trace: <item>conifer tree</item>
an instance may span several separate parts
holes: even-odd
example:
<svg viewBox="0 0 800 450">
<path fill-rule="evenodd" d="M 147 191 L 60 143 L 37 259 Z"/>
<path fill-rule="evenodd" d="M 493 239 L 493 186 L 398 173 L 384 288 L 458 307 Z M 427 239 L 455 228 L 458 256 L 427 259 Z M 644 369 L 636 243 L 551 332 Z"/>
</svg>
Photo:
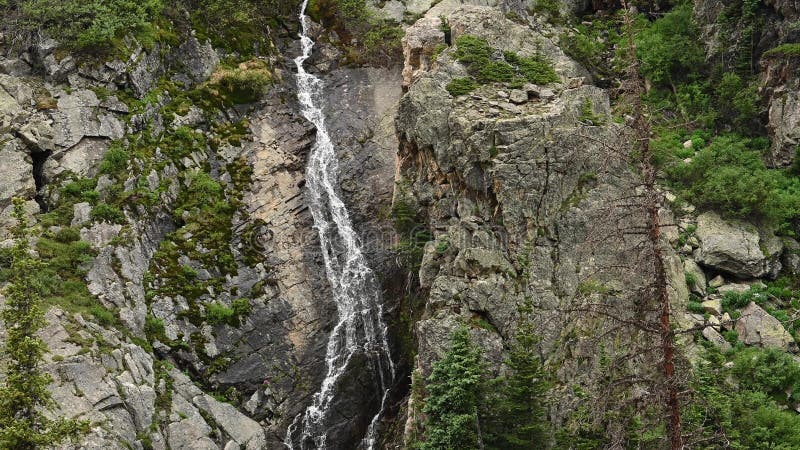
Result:
<svg viewBox="0 0 800 450">
<path fill-rule="evenodd" d="M 485 368 L 481 360 L 480 351 L 472 344 L 466 327 L 460 327 L 453 332 L 450 338 L 450 346 L 443 358 L 435 363 L 426 384 L 427 397 L 423 411 L 427 417 L 425 428 L 425 442 L 420 445 L 421 450 L 484 449 L 479 419 L 480 401 L 482 395 L 481 388 L 485 378 Z"/>
<path fill-rule="evenodd" d="M 88 427 L 88 423 L 62 419 L 50 420 L 43 415 L 42 409 L 52 407 L 52 400 L 46 386 L 51 382 L 50 376 L 42 371 L 41 363 L 47 348 L 36 332 L 44 326 L 44 314 L 40 306 L 41 299 L 38 286 L 34 283 L 32 274 L 42 269 L 42 263 L 31 256 L 28 240 L 28 231 L 23 199 L 14 198 L 14 217 L 17 223 L 12 232 L 16 242 L 11 253 L 12 261 L 8 271 L 8 285 L 4 288 L 5 303 L 1 315 L 5 329 L 4 364 L 4 377 L 0 392 L 0 449 L 30 450 L 45 447 L 76 436 Z"/>
<path fill-rule="evenodd" d="M 509 373 L 490 382 L 490 400 L 486 406 L 487 422 L 486 431 L 487 449 L 506 450 L 523 450 L 546 447 L 547 438 L 545 414 L 545 396 L 548 386 L 539 356 L 536 351 L 538 339 L 535 333 L 535 328 L 529 316 L 532 311 L 530 303 L 520 308 L 521 318 L 515 339 L 511 346 L 506 363 Z"/>
</svg>

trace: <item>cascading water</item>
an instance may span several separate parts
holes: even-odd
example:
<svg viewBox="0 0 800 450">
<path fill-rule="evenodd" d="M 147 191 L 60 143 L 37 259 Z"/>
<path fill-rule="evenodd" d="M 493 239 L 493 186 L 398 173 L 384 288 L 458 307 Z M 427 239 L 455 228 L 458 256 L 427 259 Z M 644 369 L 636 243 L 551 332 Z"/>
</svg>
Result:
<svg viewBox="0 0 800 450">
<path fill-rule="evenodd" d="M 338 176 L 338 163 L 336 153 L 327 129 L 322 106 L 322 80 L 304 70 L 304 63 L 311 56 L 314 43 L 308 35 L 310 22 L 305 12 L 309 0 L 304 0 L 300 13 L 302 54 L 294 60 L 297 68 L 298 97 L 303 116 L 316 126 L 316 140 L 309 157 L 306 175 L 310 202 L 309 206 L 320 241 L 326 272 L 338 313 L 338 320 L 330 335 L 326 350 L 326 375 L 319 390 L 313 397 L 311 405 L 295 419 L 288 429 L 284 443 L 288 449 L 294 450 L 297 442 L 299 450 L 327 448 L 328 422 L 337 387 L 354 355 L 362 354 L 367 357 L 375 373 L 377 381 L 376 391 L 381 394 L 381 405 L 369 425 L 361 444 L 362 449 L 372 450 L 376 444 L 377 424 L 386 404 L 390 387 L 395 375 L 387 338 L 387 328 L 382 318 L 383 314 L 379 289 L 372 271 L 368 266 L 346 208 L 334 187 Z"/>
</svg>

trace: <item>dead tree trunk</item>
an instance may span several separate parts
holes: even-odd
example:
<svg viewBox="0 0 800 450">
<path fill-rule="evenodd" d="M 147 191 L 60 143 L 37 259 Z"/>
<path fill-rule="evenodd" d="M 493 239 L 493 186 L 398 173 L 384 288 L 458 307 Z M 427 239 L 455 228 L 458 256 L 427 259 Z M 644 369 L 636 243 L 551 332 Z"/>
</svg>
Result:
<svg viewBox="0 0 800 450">
<path fill-rule="evenodd" d="M 683 444 L 680 405 L 675 368 L 675 336 L 672 326 L 667 274 L 661 239 L 661 223 L 659 211 L 663 202 L 663 196 L 657 186 L 657 172 L 650 146 L 651 127 L 641 100 L 644 90 L 643 81 L 640 74 L 635 44 L 633 38 L 632 12 L 629 8 L 626 0 L 622 0 L 626 11 L 624 17 L 624 28 L 629 62 L 625 89 L 631 103 L 633 133 L 635 140 L 633 144 L 634 156 L 638 161 L 642 179 L 643 199 L 646 212 L 646 232 L 652 258 L 654 281 L 652 286 L 653 294 L 659 305 L 659 336 L 662 355 L 663 387 L 663 396 L 668 417 L 667 428 L 671 450 L 683 450 Z"/>
</svg>

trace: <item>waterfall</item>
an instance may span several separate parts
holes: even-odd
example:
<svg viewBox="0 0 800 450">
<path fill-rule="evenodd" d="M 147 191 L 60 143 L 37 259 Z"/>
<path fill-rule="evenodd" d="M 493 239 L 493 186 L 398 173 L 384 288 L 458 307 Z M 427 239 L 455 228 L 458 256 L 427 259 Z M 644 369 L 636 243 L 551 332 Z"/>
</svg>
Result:
<svg viewBox="0 0 800 450">
<path fill-rule="evenodd" d="M 310 18 L 304 14 L 309 0 L 304 0 L 300 13 L 302 54 L 296 58 L 298 98 L 303 116 L 316 126 L 316 141 L 311 151 L 306 172 L 309 206 L 319 238 L 327 277 L 338 312 L 337 322 L 330 335 L 326 350 L 326 375 L 308 408 L 296 417 L 288 429 L 284 443 L 288 449 L 294 450 L 297 443 L 299 450 L 327 448 L 328 424 L 337 385 L 354 355 L 361 354 L 366 356 L 379 381 L 375 391 L 381 394 L 381 405 L 371 422 L 361 444 L 362 449 L 372 450 L 376 444 L 377 424 L 387 401 L 389 389 L 395 375 L 388 344 L 379 287 L 374 274 L 368 266 L 347 210 L 335 187 L 338 176 L 338 163 L 336 153 L 327 129 L 322 104 L 323 82 L 305 70 L 304 63 L 311 56 L 314 44 L 309 35 Z"/>
</svg>

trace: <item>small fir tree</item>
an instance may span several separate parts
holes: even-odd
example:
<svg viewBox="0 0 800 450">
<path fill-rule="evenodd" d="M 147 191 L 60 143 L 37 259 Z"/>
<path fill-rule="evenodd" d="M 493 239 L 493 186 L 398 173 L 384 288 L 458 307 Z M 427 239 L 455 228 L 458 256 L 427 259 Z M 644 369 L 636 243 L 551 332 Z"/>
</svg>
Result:
<svg viewBox="0 0 800 450">
<path fill-rule="evenodd" d="M 23 199 L 15 198 L 14 203 L 14 217 L 17 223 L 12 232 L 16 242 L 11 253 L 12 261 L 8 271 L 8 285 L 4 288 L 5 304 L 1 314 L 5 329 L 5 377 L 0 388 L 0 449 L 30 450 L 45 447 L 77 436 L 88 428 L 88 423 L 64 419 L 50 420 L 42 414 L 42 409 L 52 407 L 53 402 L 46 386 L 51 382 L 50 376 L 42 371 L 41 363 L 47 348 L 36 332 L 44 326 L 44 314 L 40 306 L 40 292 L 31 275 L 42 269 L 42 263 L 31 256 L 28 241 L 28 231 Z"/>
<path fill-rule="evenodd" d="M 491 381 L 491 400 L 487 406 L 486 433 L 487 449 L 507 450 L 545 448 L 547 440 L 547 430 L 545 416 L 545 395 L 548 389 L 548 385 L 537 350 L 538 339 L 535 333 L 535 327 L 530 319 L 531 305 L 527 304 L 520 309 L 521 318 L 515 339 L 510 348 L 506 362 L 510 372 Z"/>
<path fill-rule="evenodd" d="M 485 376 L 485 368 L 482 363 L 480 351 L 472 344 L 466 327 L 460 327 L 453 332 L 450 338 L 450 347 L 441 360 L 434 363 L 431 374 L 427 379 L 426 387 L 427 397 L 423 411 L 427 417 L 425 429 L 426 441 L 420 445 L 421 450 L 483 449 L 479 418 L 480 401 L 482 394 L 481 389 Z"/>
</svg>

